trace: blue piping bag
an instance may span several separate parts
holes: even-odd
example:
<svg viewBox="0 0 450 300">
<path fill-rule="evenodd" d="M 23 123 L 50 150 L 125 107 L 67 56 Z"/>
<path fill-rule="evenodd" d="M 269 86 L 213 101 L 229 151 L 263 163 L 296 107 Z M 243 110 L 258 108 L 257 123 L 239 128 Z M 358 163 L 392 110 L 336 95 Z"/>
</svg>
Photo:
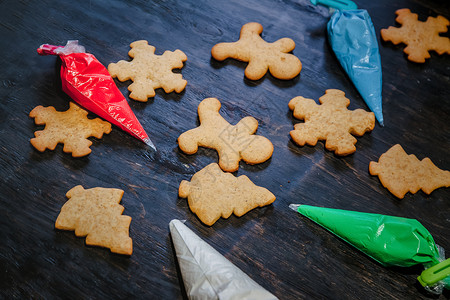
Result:
<svg viewBox="0 0 450 300">
<path fill-rule="evenodd" d="M 344 0 L 310 0 L 314 4 L 320 4 L 336 9 L 327 25 L 328 39 L 331 46 L 337 58 L 371 111 L 374 112 L 376 119 L 381 126 L 384 126 L 382 110 L 382 76 L 381 61 L 378 47 L 378 43 L 372 21 L 367 11 L 363 9 L 357 9 L 356 5 L 352 1 Z"/>
</svg>

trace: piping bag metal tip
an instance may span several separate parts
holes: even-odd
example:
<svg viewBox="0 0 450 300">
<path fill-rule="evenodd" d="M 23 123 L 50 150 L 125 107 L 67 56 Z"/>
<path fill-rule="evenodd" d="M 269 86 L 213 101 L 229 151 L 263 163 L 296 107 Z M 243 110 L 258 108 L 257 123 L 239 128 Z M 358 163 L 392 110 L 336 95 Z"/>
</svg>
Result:
<svg viewBox="0 0 450 300">
<path fill-rule="evenodd" d="M 353 74 L 348 73 L 359 93 L 367 105 L 370 110 L 374 113 L 376 119 L 380 126 L 384 126 L 384 120 L 382 110 L 382 105 L 381 84 L 382 86 L 381 72 L 376 72 L 377 68 L 374 64 L 371 72 L 363 73 L 365 72 L 349 71 Z M 356 76 L 360 79 L 351 78 Z"/>
<path fill-rule="evenodd" d="M 290 203 L 289 208 L 295 211 L 298 211 L 298 208 L 302 205 L 300 204 L 291 204 Z"/>
<path fill-rule="evenodd" d="M 376 119 L 380 126 L 384 127 L 384 121 L 381 105 L 382 99 L 380 95 L 379 98 L 375 99 L 373 99 L 369 97 L 365 97 L 363 92 L 360 91 L 360 93 L 362 96 L 362 97 L 371 111 L 374 113 Z"/>
<path fill-rule="evenodd" d="M 384 122 L 382 114 L 380 119 L 376 117 L 378 116 L 376 114 L 375 116 L 379 123 L 381 127 L 384 127 Z"/>
<path fill-rule="evenodd" d="M 151 138 L 147 138 L 143 139 L 143 142 L 149 146 L 155 151 L 157 151 L 157 150 L 154 144 L 150 139 Z"/>
</svg>

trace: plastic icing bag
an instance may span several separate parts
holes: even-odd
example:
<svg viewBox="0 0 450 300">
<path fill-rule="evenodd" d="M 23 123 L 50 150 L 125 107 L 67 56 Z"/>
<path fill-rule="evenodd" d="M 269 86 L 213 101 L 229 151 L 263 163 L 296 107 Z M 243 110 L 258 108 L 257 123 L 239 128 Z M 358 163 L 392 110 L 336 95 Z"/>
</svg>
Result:
<svg viewBox="0 0 450 300">
<path fill-rule="evenodd" d="M 291 204 L 290 208 L 310 219 L 366 254 L 386 267 L 393 266 L 408 267 L 421 264 L 426 268 L 417 279 L 424 288 L 431 293 L 438 294 L 442 293 L 443 289 L 450 289 L 450 259 L 445 260 L 445 252 L 443 248 L 435 244 L 433 237 L 421 223 L 414 219 L 383 215 L 311 206 L 307 205 Z"/>
<path fill-rule="evenodd" d="M 132 111 L 128 103 L 115 84 L 107 69 L 91 54 L 85 52 L 84 47 L 80 46 L 77 41 L 69 41 L 66 46 L 41 45 L 37 51 L 41 55 L 57 55 L 62 59 L 61 73 L 62 89 L 66 93 L 76 102 L 81 106 L 99 116 L 149 145 L 154 149 L 156 149 L 152 142 Z"/>
<path fill-rule="evenodd" d="M 228 260 L 210 245 L 203 240 L 185 225 L 182 221 L 174 219 L 169 224 L 170 231 L 187 295 L 189 299 L 225 299 L 248 300 L 252 299 L 263 300 L 276 300 L 278 298 L 266 290 Z"/>
<path fill-rule="evenodd" d="M 328 38 L 332 48 L 337 58 L 371 111 L 374 112 L 376 118 L 382 127 L 384 124 L 382 109 L 382 75 L 381 62 L 376 35 L 371 19 L 367 11 L 362 9 L 354 10 L 337 10 L 332 16 L 327 26 L 328 32 Z"/>
<path fill-rule="evenodd" d="M 306 205 L 299 205 L 296 209 L 299 213 L 307 217 L 317 223 L 385 266 L 396 266 L 407 267 L 419 264 L 428 265 L 437 265 L 440 261 L 440 257 L 438 249 L 431 235 L 425 227 L 415 219 L 411 219 L 399 217 L 335 209 L 318 207 Z"/>
</svg>

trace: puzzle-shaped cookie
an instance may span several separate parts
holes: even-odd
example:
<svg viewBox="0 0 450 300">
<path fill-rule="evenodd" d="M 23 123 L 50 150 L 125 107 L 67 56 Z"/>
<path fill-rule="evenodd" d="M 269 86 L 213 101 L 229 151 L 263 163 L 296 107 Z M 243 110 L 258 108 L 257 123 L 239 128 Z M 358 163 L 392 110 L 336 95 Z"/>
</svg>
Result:
<svg viewBox="0 0 450 300">
<path fill-rule="evenodd" d="M 128 54 L 134 59 L 130 62 L 122 60 L 116 63 L 112 63 L 108 65 L 108 70 L 112 77 L 117 77 L 118 80 L 123 81 L 131 80 L 134 82 L 127 88 L 131 93 L 130 98 L 139 101 L 146 102 L 149 97 L 155 97 L 155 88 L 163 88 L 166 93 L 175 92 L 179 93 L 186 87 L 187 81 L 183 79 L 181 74 L 173 73 L 172 69 L 178 69 L 183 67 L 183 62 L 187 60 L 187 56 L 182 51 L 177 49 L 173 52 L 169 51 L 165 51 L 161 56 L 154 54 L 156 48 L 148 44 L 144 39 L 130 44 L 131 49 Z"/>
<path fill-rule="evenodd" d="M 100 246 L 108 248 L 113 252 L 120 254 L 131 255 L 133 250 L 132 245 L 132 240 L 129 236 L 129 228 L 131 221 L 131 216 L 122 215 L 124 208 L 120 203 L 124 192 L 119 189 L 98 187 L 86 190 L 80 185 L 73 188 L 67 192 L 66 196 L 69 200 L 62 207 L 55 224 L 55 228 L 65 230 L 75 231 L 75 235 L 79 237 L 86 237 L 86 245 Z"/>
<path fill-rule="evenodd" d="M 407 192 L 415 193 L 421 189 L 427 194 L 429 194 L 436 189 L 442 187 L 450 187 L 450 171 L 442 170 L 435 166 L 430 159 L 426 157 L 421 161 L 414 155 L 408 155 L 400 145 L 396 144 L 385 153 L 381 155 L 378 162 L 371 161 L 369 165 L 369 171 L 371 175 L 377 175 L 382 185 L 388 189 L 395 196 L 402 199 Z"/>
<path fill-rule="evenodd" d="M 74 103 L 70 101 L 70 108 L 64 112 L 57 112 L 54 107 L 49 107 L 37 106 L 30 112 L 29 116 L 35 119 L 36 125 L 45 125 L 44 130 L 35 132 L 35 137 L 30 140 L 31 144 L 41 153 L 47 149 L 54 150 L 58 143 L 64 143 L 63 151 L 67 153 L 72 153 L 72 157 L 80 157 L 88 155 L 92 151 L 89 147 L 93 144 L 87 138 L 92 136 L 101 139 L 104 133 L 108 134 L 111 130 L 111 124 L 98 118 L 92 119 L 87 119 L 88 112 Z"/>
<path fill-rule="evenodd" d="M 219 113 L 221 104 L 217 98 L 206 98 L 198 105 L 198 113 L 200 121 L 200 126 L 183 133 L 178 139 L 178 143 L 181 150 L 188 154 L 193 154 L 197 152 L 199 146 L 212 148 L 218 151 L 220 167 L 225 171 L 232 172 L 237 171 L 239 167 L 239 162 L 241 159 L 250 164 L 256 164 L 261 163 L 267 160 L 272 156 L 273 150 L 273 144 L 266 138 L 258 135 L 254 135 L 258 126 L 257 120 L 249 116 L 242 119 L 236 125 L 232 125 L 225 120 Z"/>
<path fill-rule="evenodd" d="M 229 173 L 223 172 L 216 163 L 212 163 L 193 175 L 190 182 L 185 180 L 180 183 L 179 190 L 179 196 L 182 198 L 188 198 L 188 203 L 192 212 L 196 214 L 203 223 L 209 226 L 213 225 L 220 217 L 227 219 L 233 212 L 238 218 L 254 208 L 268 205 L 275 201 L 275 197 L 270 191 L 265 188 L 257 186 L 245 175 L 236 177 Z"/>
<path fill-rule="evenodd" d="M 390 41 L 396 45 L 402 42 L 408 46 L 403 50 L 408 56 L 408 60 L 418 63 L 424 63 L 426 59 L 431 57 L 428 51 L 434 50 L 440 55 L 445 53 L 450 54 L 450 38 L 439 36 L 439 33 L 447 32 L 447 27 L 450 23 L 444 16 L 430 17 L 424 22 L 418 20 L 418 15 L 413 13 L 408 9 L 400 9 L 396 11 L 397 16 L 396 21 L 403 26 L 399 28 L 390 26 L 388 29 L 381 29 L 381 36 L 384 41 Z"/>
<path fill-rule="evenodd" d="M 257 80 L 261 78 L 266 74 L 267 70 L 276 78 L 287 80 L 293 78 L 299 74 L 302 68 L 302 64 L 298 58 L 292 54 L 287 53 L 295 49 L 295 42 L 289 38 L 282 38 L 273 43 L 269 43 L 263 40 L 260 35 L 264 29 L 260 23 L 247 23 L 241 29 L 240 38 L 237 42 L 227 43 L 221 43 L 217 44 L 212 48 L 211 53 L 214 59 L 222 61 L 228 58 L 232 58 L 249 63 L 245 70 L 245 76 L 251 80 Z"/>
<path fill-rule="evenodd" d="M 367 112 L 361 109 L 357 109 L 353 111 L 346 109 L 351 102 L 345 97 L 345 93 L 336 89 L 327 89 L 325 95 L 319 98 L 321 105 L 316 104 L 314 100 L 305 98 L 300 96 L 293 98 L 289 103 L 289 107 L 293 112 L 294 117 L 305 121 L 294 125 L 294 129 L 290 133 L 293 140 L 300 146 L 308 145 L 315 146 L 318 140 L 326 140 L 325 146 L 329 151 L 334 151 L 336 155 L 348 155 L 357 151 L 355 146 L 357 139 L 351 135 L 362 136 L 365 132 L 373 130 L 375 123 L 374 112 Z"/>
</svg>

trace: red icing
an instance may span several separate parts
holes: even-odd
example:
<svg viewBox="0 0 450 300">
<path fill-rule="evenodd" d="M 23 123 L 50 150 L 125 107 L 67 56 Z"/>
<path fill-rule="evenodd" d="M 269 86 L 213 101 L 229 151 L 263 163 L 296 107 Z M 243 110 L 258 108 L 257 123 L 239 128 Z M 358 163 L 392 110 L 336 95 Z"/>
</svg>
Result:
<svg viewBox="0 0 450 300">
<path fill-rule="evenodd" d="M 87 53 L 74 53 L 66 55 L 59 54 L 62 61 L 61 71 L 62 89 L 66 93 L 78 104 L 148 144 L 152 145 L 148 136 L 134 114 L 125 98 L 117 87 L 113 79 L 105 67 L 96 59 L 94 55 Z M 39 55 L 56 55 L 55 50 L 62 46 L 43 45 L 38 50 Z"/>
</svg>

